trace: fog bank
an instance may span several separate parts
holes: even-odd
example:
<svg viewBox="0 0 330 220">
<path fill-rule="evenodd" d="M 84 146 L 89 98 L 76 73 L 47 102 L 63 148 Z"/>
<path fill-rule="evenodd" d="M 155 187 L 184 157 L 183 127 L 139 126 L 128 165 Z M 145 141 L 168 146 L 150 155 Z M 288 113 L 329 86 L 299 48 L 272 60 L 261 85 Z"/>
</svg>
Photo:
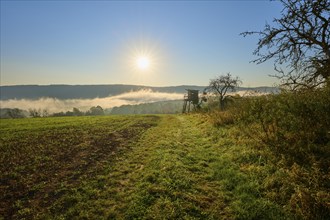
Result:
<svg viewBox="0 0 330 220">
<path fill-rule="evenodd" d="M 0 108 L 17 108 L 25 110 L 32 109 L 47 109 L 49 113 L 62 112 L 71 111 L 74 106 L 82 111 L 88 111 L 92 106 L 96 106 L 98 105 L 105 109 L 106 108 L 111 108 L 117 106 L 132 104 L 131 105 L 137 104 L 154 102 L 161 101 L 176 100 L 183 99 L 183 94 L 178 93 L 174 93 L 154 92 L 150 90 L 140 90 L 140 91 L 124 93 L 119 95 L 106 97 L 107 98 L 81 99 L 63 99 L 65 100 L 54 98 L 41 98 L 36 100 L 24 99 L 16 100 L 18 99 L 2 100 L 0 102 Z"/>
</svg>

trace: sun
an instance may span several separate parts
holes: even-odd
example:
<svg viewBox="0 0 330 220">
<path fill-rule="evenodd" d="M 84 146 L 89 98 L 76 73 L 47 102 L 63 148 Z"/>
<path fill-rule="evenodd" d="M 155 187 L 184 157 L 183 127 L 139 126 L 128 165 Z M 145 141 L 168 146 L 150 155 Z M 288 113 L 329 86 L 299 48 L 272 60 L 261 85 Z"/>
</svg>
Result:
<svg viewBox="0 0 330 220">
<path fill-rule="evenodd" d="M 137 64 L 138 69 L 143 70 L 144 70 L 148 69 L 150 65 L 150 61 L 148 57 L 142 56 L 140 57 L 138 57 L 136 61 L 136 66 Z"/>
<path fill-rule="evenodd" d="M 136 40 L 126 44 L 127 49 L 123 50 L 122 54 L 127 54 L 122 59 L 125 70 L 127 67 L 128 72 L 132 73 L 132 77 L 136 77 L 140 79 L 151 76 L 153 74 L 157 74 L 159 70 L 163 67 L 163 63 L 159 62 L 164 60 L 160 49 L 160 45 L 152 41 L 144 40 Z"/>
</svg>

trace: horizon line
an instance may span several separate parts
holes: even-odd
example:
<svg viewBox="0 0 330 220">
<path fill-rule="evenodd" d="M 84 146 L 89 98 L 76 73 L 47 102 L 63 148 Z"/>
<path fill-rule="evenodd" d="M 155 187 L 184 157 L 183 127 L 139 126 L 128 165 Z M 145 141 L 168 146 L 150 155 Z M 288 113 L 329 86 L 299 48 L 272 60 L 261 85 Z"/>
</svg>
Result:
<svg viewBox="0 0 330 220">
<path fill-rule="evenodd" d="M 156 87 L 160 88 L 169 87 L 180 87 L 184 86 L 195 87 L 209 87 L 206 85 L 183 85 L 185 84 L 177 85 L 158 86 L 143 85 L 133 84 L 113 83 L 115 84 L 19 84 L 1 85 L 0 83 L 0 87 L 5 87 L 24 86 L 109 86 L 114 85 L 127 86 L 133 86 L 148 87 L 152 87 L 156 88 Z M 274 85 L 272 86 L 265 85 L 259 86 L 246 86 L 242 85 L 244 86 L 239 86 L 236 88 L 256 88 L 265 87 L 276 88 L 279 87 Z"/>
</svg>

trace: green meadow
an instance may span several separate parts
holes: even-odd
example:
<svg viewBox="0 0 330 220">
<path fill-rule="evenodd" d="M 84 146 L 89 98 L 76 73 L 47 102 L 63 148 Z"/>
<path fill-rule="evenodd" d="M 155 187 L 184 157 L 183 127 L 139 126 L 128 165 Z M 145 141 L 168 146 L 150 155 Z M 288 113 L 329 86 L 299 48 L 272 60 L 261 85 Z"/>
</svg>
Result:
<svg viewBox="0 0 330 220">
<path fill-rule="evenodd" d="M 269 160 L 267 150 L 256 147 L 255 142 L 243 134 L 240 127 L 234 124 L 214 126 L 210 114 L 195 114 L 186 115 L 144 115 L 47 118 L 5 119 L 1 120 L 0 185 L 0 213 L 2 219 L 294 219 L 302 217 L 301 213 L 293 212 L 289 202 L 288 193 L 296 190 L 290 183 L 290 172 Z"/>
<path fill-rule="evenodd" d="M 276 218 L 285 214 L 277 204 L 263 198 L 261 181 L 268 169 L 262 166 L 257 154 L 245 147 L 241 147 L 230 128 L 216 130 L 206 123 L 206 119 L 199 115 L 188 116 L 176 115 L 174 116 L 140 116 L 51 118 L 8 120 L 1 120 L 1 213 L 4 218 L 93 218 L 117 218 L 121 219 L 144 218 L 196 219 L 243 218 Z"/>
</svg>

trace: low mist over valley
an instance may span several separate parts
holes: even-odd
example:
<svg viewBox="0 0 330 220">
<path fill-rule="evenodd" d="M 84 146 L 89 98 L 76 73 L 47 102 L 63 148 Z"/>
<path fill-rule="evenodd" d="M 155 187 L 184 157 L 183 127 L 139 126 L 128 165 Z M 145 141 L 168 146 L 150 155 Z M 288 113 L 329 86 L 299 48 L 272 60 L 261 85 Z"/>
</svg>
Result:
<svg viewBox="0 0 330 220">
<path fill-rule="evenodd" d="M 125 105 L 136 105 L 144 103 L 149 103 L 176 100 L 182 100 L 187 88 L 201 91 L 202 92 L 206 86 L 184 86 L 156 87 L 132 85 L 47 85 L 43 86 L 35 85 L 21 85 L 19 86 L 1 86 L 0 89 L 1 93 L 0 100 L 0 105 L 2 109 L 7 108 L 11 109 L 16 108 L 24 110 L 35 109 L 46 109 L 49 113 L 64 112 L 72 110 L 72 108 L 77 108 L 82 111 L 86 111 L 93 106 L 100 106 L 104 109 L 108 109 Z M 261 93 L 276 93 L 278 90 L 274 87 L 259 87 L 255 88 L 237 88 L 238 93 L 242 95 L 248 91 L 257 91 Z"/>
<path fill-rule="evenodd" d="M 77 108 L 83 111 L 86 111 L 93 106 L 101 106 L 105 109 L 123 105 L 133 105 L 152 102 L 182 99 L 183 95 L 178 93 L 174 93 L 154 92 L 151 90 L 138 90 L 140 91 L 135 91 L 124 93 L 117 95 L 99 98 L 77 99 L 61 99 L 54 97 L 43 97 L 36 99 L 17 99 L 1 100 L 0 102 L 2 107 L 7 108 L 17 108 L 26 110 L 31 108 L 42 109 L 47 109 L 51 113 L 72 110 L 73 107 Z"/>
</svg>

